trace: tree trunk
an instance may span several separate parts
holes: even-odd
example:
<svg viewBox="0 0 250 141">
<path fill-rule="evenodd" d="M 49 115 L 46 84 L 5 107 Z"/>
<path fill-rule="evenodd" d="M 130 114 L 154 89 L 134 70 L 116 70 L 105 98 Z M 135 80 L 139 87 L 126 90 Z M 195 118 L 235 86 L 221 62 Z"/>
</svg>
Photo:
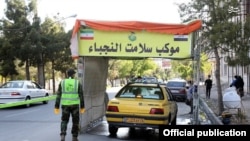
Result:
<svg viewBox="0 0 250 141">
<path fill-rule="evenodd" d="M 222 89 L 221 85 L 220 72 L 220 58 L 218 48 L 215 48 L 214 51 L 215 56 L 216 60 L 216 66 L 214 74 L 215 73 L 216 82 L 218 97 L 218 114 L 221 115 L 224 110 L 224 108 L 222 98 Z"/>
<path fill-rule="evenodd" d="M 44 67 L 43 63 L 39 63 L 38 66 L 38 75 L 37 73 L 38 77 L 38 82 L 44 89 L 45 87 L 45 82 L 44 77 L 45 79 L 44 74 Z"/>
<path fill-rule="evenodd" d="M 25 66 L 26 78 L 28 80 L 30 80 L 30 76 L 29 65 L 29 60 L 26 60 Z"/>
<path fill-rule="evenodd" d="M 52 79 L 53 83 L 52 81 L 53 85 L 53 93 L 55 93 L 55 77 L 54 64 L 54 60 L 52 60 Z"/>
</svg>

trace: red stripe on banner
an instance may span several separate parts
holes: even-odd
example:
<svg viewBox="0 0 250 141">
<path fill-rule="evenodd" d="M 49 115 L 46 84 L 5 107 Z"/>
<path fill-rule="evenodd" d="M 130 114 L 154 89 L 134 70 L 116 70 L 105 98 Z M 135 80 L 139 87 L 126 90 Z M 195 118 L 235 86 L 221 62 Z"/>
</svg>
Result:
<svg viewBox="0 0 250 141">
<path fill-rule="evenodd" d="M 80 37 L 81 40 L 93 40 L 95 38 L 93 37 Z"/>
</svg>

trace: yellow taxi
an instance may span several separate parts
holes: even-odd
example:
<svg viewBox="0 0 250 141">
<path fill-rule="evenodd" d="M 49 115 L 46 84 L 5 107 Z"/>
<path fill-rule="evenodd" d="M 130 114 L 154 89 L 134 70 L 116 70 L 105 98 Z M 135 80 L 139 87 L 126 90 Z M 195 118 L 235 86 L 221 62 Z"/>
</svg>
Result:
<svg viewBox="0 0 250 141">
<path fill-rule="evenodd" d="M 159 125 L 176 125 L 177 119 L 177 114 L 178 108 L 177 104 L 172 95 L 170 90 L 164 84 L 156 83 L 143 83 L 133 82 L 126 85 L 118 91 L 114 98 L 109 101 L 107 106 L 106 117 L 109 126 L 109 132 L 111 135 L 115 135 L 120 127 L 144 128 L 152 128 L 154 129 L 159 128 Z"/>
</svg>

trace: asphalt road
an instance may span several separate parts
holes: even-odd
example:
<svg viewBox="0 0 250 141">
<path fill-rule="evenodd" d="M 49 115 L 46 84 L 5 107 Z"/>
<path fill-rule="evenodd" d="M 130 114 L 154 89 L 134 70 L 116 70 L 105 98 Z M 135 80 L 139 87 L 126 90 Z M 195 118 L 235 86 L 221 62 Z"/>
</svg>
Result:
<svg viewBox="0 0 250 141">
<path fill-rule="evenodd" d="M 54 101 L 51 101 L 47 104 L 32 104 L 30 108 L 17 107 L 2 109 L 0 109 L 0 141 L 55 141 L 60 140 L 59 131 L 60 133 L 60 115 L 55 115 L 53 111 L 54 107 Z M 146 130 L 148 131 L 140 130 L 136 130 L 135 132 L 131 132 L 128 128 L 121 128 L 119 129 L 116 137 L 110 137 L 108 132 L 107 123 L 104 117 L 104 121 L 97 126 L 91 130 L 85 133 L 81 133 L 79 136 L 79 140 L 94 141 L 118 141 L 122 140 L 131 141 L 142 141 L 146 140 L 149 141 L 153 141 L 158 140 L 157 132 L 152 132 L 152 130 Z M 188 114 L 190 108 L 182 102 L 178 102 L 179 110 L 177 121 L 178 125 L 189 124 L 191 115 Z M 68 128 L 68 135 L 66 136 L 66 140 L 71 140 L 70 129 L 71 131 L 71 123 L 69 123 Z M 144 136 L 146 131 L 148 136 Z"/>
</svg>

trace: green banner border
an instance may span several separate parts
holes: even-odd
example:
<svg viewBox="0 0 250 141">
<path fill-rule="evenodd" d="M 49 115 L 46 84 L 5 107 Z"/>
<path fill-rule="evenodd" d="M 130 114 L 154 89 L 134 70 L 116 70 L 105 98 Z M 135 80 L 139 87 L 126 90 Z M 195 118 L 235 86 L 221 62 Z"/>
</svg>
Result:
<svg viewBox="0 0 250 141">
<path fill-rule="evenodd" d="M 18 106 L 22 105 L 35 103 L 40 102 L 46 101 L 53 100 L 56 98 L 56 95 L 51 95 L 53 96 L 50 96 L 39 98 L 29 100 L 17 102 L 8 103 L 4 104 L 0 104 L 0 110 L 2 108 L 6 108 Z"/>
</svg>

